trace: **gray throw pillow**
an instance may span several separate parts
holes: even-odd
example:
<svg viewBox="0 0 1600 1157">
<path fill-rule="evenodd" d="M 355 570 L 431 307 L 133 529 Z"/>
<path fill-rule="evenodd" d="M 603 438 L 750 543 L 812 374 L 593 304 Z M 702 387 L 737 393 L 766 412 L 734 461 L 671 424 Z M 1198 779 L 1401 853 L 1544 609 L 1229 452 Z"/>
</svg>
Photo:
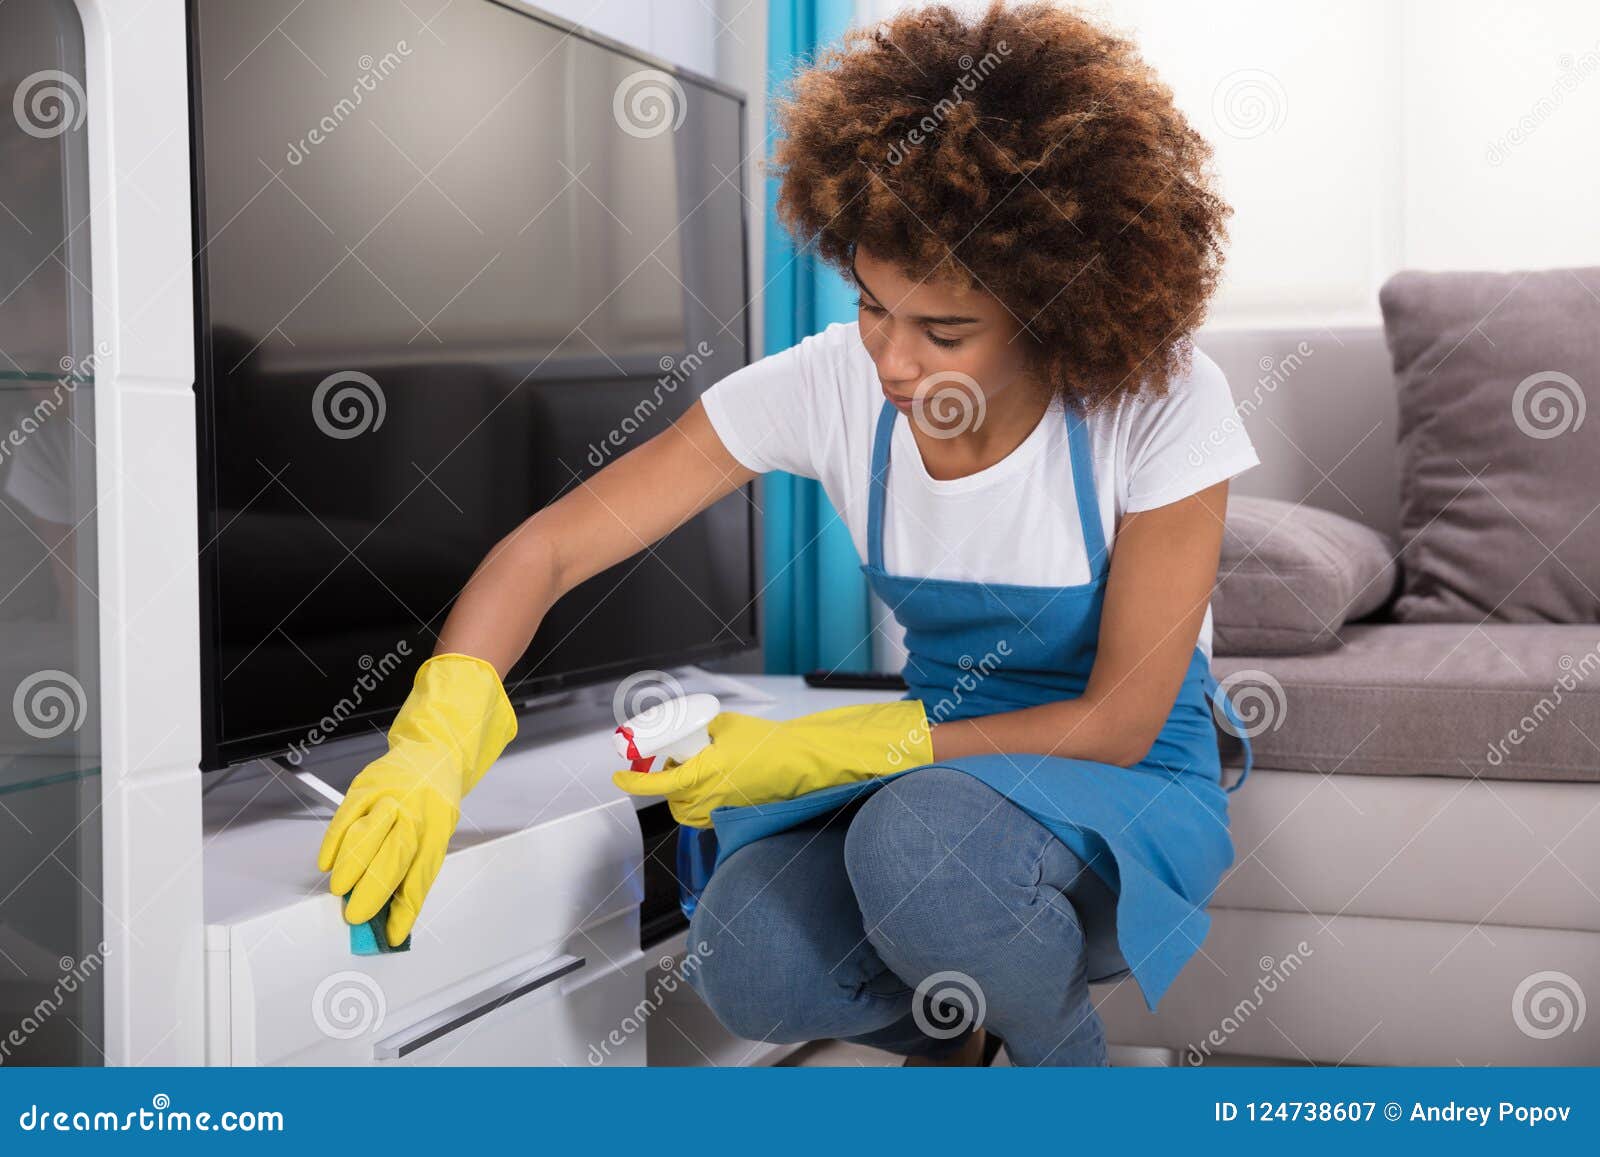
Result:
<svg viewBox="0 0 1600 1157">
<path fill-rule="evenodd" d="M 1402 622 L 1600 622 L 1600 418 L 1585 414 L 1600 389 L 1600 267 L 1504 273 L 1399 273 L 1380 289 L 1380 302 L 1399 395 L 1403 588 L 1392 616 Z"/>
<path fill-rule="evenodd" d="M 1340 645 L 1339 627 L 1382 608 L 1396 589 L 1396 544 L 1390 537 L 1351 519 L 1319 508 L 1272 499 L 1231 495 L 1228 501 L 1218 580 L 1212 599 L 1214 655 L 1288 655 L 1330 650 Z"/>
</svg>

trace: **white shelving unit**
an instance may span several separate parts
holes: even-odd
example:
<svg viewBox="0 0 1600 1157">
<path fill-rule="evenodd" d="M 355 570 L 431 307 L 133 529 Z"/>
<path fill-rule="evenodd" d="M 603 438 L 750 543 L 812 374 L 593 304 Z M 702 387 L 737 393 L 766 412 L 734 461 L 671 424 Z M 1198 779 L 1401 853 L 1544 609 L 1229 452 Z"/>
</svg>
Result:
<svg viewBox="0 0 1600 1157">
<path fill-rule="evenodd" d="M 184 0 L 62 0 L 82 23 L 87 192 L 80 237 L 88 236 L 95 370 L 94 489 L 98 684 L 87 689 L 97 726 L 98 764 L 82 777 L 96 823 L 102 879 L 81 871 L 103 923 L 104 1032 L 94 1059 L 112 1065 L 459 1063 L 595 1063 L 589 1052 L 644 996 L 654 955 L 638 950 L 641 839 L 631 800 L 611 785 L 609 696 L 578 694 L 524 719 L 522 735 L 465 803 L 462 824 L 407 953 L 354 958 L 339 906 L 314 862 L 328 813 L 260 762 L 207 778 L 200 774 L 202 699 L 197 517 L 196 440 L 187 35 Z M 808 692 L 798 679 L 756 681 L 774 700 L 724 701 L 737 709 L 797 714 L 871 696 Z M 344 748 L 315 769 L 342 790 L 372 752 Z M 642 1064 L 648 1058 L 645 1033 L 600 1058 L 604 1064 Z M 57 940 L 31 936 L 27 947 L 54 946 Z M 44 976 L 55 951 L 37 954 Z M 0 920 L 0 945 L 15 943 Z"/>
<path fill-rule="evenodd" d="M 456 837 L 416 927 L 410 952 L 353 957 L 341 907 L 314 862 L 331 807 L 313 801 L 281 771 L 261 763 L 244 766 L 205 791 L 204 826 L 206 1064 L 765 1064 L 777 1060 L 791 1048 L 738 1040 L 725 1032 L 686 984 L 663 985 L 662 969 L 682 959 L 683 935 L 640 951 L 638 906 L 643 897 L 643 841 L 634 808 L 644 802 L 616 791 L 610 687 L 577 690 L 522 716 L 518 737 L 465 801 Z M 742 676 L 737 680 L 687 668 L 672 673 L 687 690 L 716 690 L 725 709 L 783 718 L 840 705 L 895 697 L 889 693 L 812 691 L 798 677 Z M 316 767 L 318 775 L 340 791 L 374 753 L 370 749 L 337 755 Z"/>
</svg>

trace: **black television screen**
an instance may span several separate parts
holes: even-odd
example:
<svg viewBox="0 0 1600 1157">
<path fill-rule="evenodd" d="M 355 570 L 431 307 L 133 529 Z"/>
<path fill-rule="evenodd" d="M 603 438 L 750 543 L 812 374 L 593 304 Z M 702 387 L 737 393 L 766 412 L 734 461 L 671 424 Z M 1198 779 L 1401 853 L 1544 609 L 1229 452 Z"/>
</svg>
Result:
<svg viewBox="0 0 1600 1157">
<path fill-rule="evenodd" d="M 747 362 L 742 100 L 736 93 L 541 16 L 490 0 L 451 4 L 426 19 L 388 0 L 190 0 L 200 464 L 205 768 L 387 727 L 466 579 L 489 549 L 524 519 L 681 415 L 703 388 Z M 515 702 L 570 684 L 747 649 L 756 642 L 752 500 L 743 490 L 557 602 L 506 683 Z"/>
</svg>

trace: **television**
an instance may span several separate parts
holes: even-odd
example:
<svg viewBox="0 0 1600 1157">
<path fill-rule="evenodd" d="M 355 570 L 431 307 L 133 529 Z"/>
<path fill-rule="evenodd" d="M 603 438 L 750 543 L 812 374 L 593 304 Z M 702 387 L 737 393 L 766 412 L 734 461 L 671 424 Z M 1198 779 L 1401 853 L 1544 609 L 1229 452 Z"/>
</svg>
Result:
<svg viewBox="0 0 1600 1157">
<path fill-rule="evenodd" d="M 529 516 L 677 418 L 705 387 L 748 362 L 743 97 L 731 89 L 517 4 L 480 0 L 449 5 L 428 16 L 388 0 L 191 0 L 188 8 L 195 262 L 204 769 L 287 753 L 388 727 L 465 581 L 492 546 Z M 561 688 L 744 651 L 757 645 L 753 502 L 747 487 L 557 601 L 505 683 L 515 704 Z"/>
</svg>

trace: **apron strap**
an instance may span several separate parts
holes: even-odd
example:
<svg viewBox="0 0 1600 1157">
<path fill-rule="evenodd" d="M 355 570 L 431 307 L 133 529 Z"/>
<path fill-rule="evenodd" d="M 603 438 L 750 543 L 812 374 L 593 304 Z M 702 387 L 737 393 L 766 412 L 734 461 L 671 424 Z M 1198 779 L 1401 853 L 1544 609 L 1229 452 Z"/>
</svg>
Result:
<svg viewBox="0 0 1600 1157">
<path fill-rule="evenodd" d="M 1085 421 L 1068 402 L 1066 410 L 1072 464 L 1073 484 L 1089 567 L 1091 581 L 1098 580 L 1109 567 L 1105 535 L 1097 496 L 1090 439 Z"/>
<path fill-rule="evenodd" d="M 1092 581 L 1099 579 L 1108 568 L 1108 554 L 1094 475 L 1092 450 L 1086 424 L 1070 405 L 1066 409 L 1074 492 Z M 883 569 L 883 524 L 886 499 L 886 481 L 894 422 L 898 412 L 891 402 L 885 400 L 876 426 L 872 445 L 867 538 L 869 564 L 875 568 Z"/>
<path fill-rule="evenodd" d="M 881 570 L 883 566 L 882 528 L 886 495 L 886 480 L 893 426 L 897 411 L 892 403 L 885 399 L 875 430 L 871 458 L 871 473 L 869 495 L 869 512 L 867 536 L 868 560 L 872 567 Z"/>
</svg>

